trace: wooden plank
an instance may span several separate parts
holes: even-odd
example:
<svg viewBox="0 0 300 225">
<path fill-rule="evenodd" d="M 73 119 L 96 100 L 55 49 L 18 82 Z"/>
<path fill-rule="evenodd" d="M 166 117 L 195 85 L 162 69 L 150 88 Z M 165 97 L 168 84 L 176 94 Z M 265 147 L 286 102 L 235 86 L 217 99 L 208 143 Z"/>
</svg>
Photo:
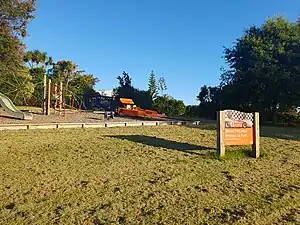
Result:
<svg viewBox="0 0 300 225">
<path fill-rule="evenodd" d="M 59 128 L 82 128 L 82 123 L 78 123 L 74 124 L 73 122 L 73 124 L 63 123 L 64 124 L 59 124 Z"/>
<path fill-rule="evenodd" d="M 85 128 L 104 128 L 105 126 L 105 124 L 103 123 L 86 123 L 85 126 Z"/>
<path fill-rule="evenodd" d="M 254 114 L 254 121 L 253 134 L 253 138 L 252 153 L 252 157 L 257 158 L 260 156 L 260 129 L 259 114 L 260 113 L 256 112 Z"/>
<path fill-rule="evenodd" d="M 48 89 L 47 104 L 47 115 L 50 115 L 51 107 L 51 79 L 49 79 L 48 82 Z"/>
<path fill-rule="evenodd" d="M 170 125 L 182 125 L 197 124 L 197 122 L 174 121 L 145 121 L 131 122 L 127 122 L 123 121 L 125 122 L 118 122 L 96 123 L 59 123 L 37 124 L 0 124 L 0 130 L 15 130 L 36 129 L 49 129 L 70 128 L 93 128 L 114 127 L 122 127 L 127 126 L 131 127 L 138 126 L 156 126 L 163 125 L 161 126 Z"/>
<path fill-rule="evenodd" d="M 53 129 L 57 128 L 56 124 L 30 124 L 29 126 L 28 124 L 28 129 Z"/>
<path fill-rule="evenodd" d="M 144 121 L 143 124 L 144 122 L 144 126 L 156 126 L 158 122 L 156 121 Z"/>
<path fill-rule="evenodd" d="M 109 123 L 105 123 L 105 127 L 122 127 L 126 126 L 126 122 L 113 122 Z"/>
<path fill-rule="evenodd" d="M 225 116 L 224 111 L 218 111 L 217 116 L 217 155 L 221 157 L 225 155 Z"/>
<path fill-rule="evenodd" d="M 20 125 L 12 125 L 6 124 L 8 125 L 1 125 L 0 128 L 1 132 L 3 130 L 26 130 L 28 129 L 27 125 L 22 125 L 24 124 Z"/>
<path fill-rule="evenodd" d="M 141 126 L 143 125 L 142 122 L 126 122 L 126 126 L 130 127 Z"/>
</svg>

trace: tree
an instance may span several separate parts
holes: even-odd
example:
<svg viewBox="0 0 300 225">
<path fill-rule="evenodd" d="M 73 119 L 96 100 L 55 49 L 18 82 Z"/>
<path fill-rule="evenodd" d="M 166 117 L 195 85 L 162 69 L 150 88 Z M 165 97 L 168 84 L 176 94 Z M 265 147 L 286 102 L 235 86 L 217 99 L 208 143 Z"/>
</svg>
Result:
<svg viewBox="0 0 300 225">
<path fill-rule="evenodd" d="M 282 17 L 269 18 L 261 27 L 253 26 L 246 30 L 243 36 L 237 40 L 233 47 L 225 49 L 225 58 L 230 68 L 221 75 L 223 89 L 227 91 L 225 101 L 234 96 L 231 100 L 235 102 L 237 108 L 249 111 L 259 110 L 266 118 L 270 113 L 273 122 L 276 123 L 278 111 L 283 111 L 289 108 L 292 108 L 300 104 L 300 73 L 299 55 L 300 51 L 300 25 L 299 21 L 295 23 L 290 22 Z"/>
<path fill-rule="evenodd" d="M 158 90 L 162 91 L 161 92 L 161 95 L 164 95 L 164 91 L 168 90 L 167 89 L 167 86 L 166 81 L 164 77 L 160 77 L 158 81 L 159 87 L 158 85 Z"/>
<path fill-rule="evenodd" d="M 186 105 L 185 116 L 192 117 L 198 117 L 200 113 L 199 110 L 199 106 L 197 105 L 188 105 L 187 107 Z"/>
<path fill-rule="evenodd" d="M 150 75 L 148 87 L 148 90 L 152 99 L 155 99 L 157 96 L 157 89 L 158 89 L 155 76 L 154 71 L 152 70 Z"/>
<path fill-rule="evenodd" d="M 77 71 L 78 65 L 74 63 L 70 60 L 61 60 L 54 64 L 52 74 L 52 78 L 55 79 L 64 83 L 66 87 L 68 87 L 69 82 L 73 80 L 77 75 L 83 72 L 84 71 Z"/>
<path fill-rule="evenodd" d="M 44 99 L 43 92 L 44 91 L 43 82 L 44 76 L 46 75 L 47 69 L 50 70 L 52 69 L 53 63 L 52 57 L 48 57 L 46 52 L 42 52 L 38 50 L 33 50 L 35 51 L 28 51 L 25 56 L 24 58 L 24 62 L 29 66 L 29 71 L 32 78 L 32 81 L 34 85 L 35 86 L 33 95 L 31 99 L 31 104 L 37 106 L 42 106 L 43 104 Z"/>
<path fill-rule="evenodd" d="M 199 116 L 207 118 L 214 119 L 216 118 L 216 111 L 222 108 L 222 97 L 221 99 L 222 94 L 222 89 L 218 87 L 214 87 L 203 85 L 205 86 L 201 87 L 199 95 L 197 96 L 197 100 L 200 102 L 198 111 L 199 113 L 198 117 Z"/>
<path fill-rule="evenodd" d="M 69 90 L 77 96 L 84 97 L 82 96 L 90 92 L 94 89 L 94 87 L 99 80 L 92 74 L 82 74 L 84 75 L 77 74 L 77 76 L 70 82 L 69 86 Z"/>
<path fill-rule="evenodd" d="M 117 78 L 119 82 L 119 86 L 116 88 L 114 90 L 115 99 L 118 105 L 121 106 L 121 104 L 119 100 L 121 98 L 132 98 L 135 103 L 138 106 L 145 109 L 151 109 L 152 107 L 152 98 L 149 91 L 140 90 L 133 87 L 131 81 L 129 74 L 124 71 L 122 74 L 122 76 L 118 76 Z"/>
<path fill-rule="evenodd" d="M 129 74 L 124 71 L 123 70 L 122 76 L 118 76 L 117 78 L 119 82 L 120 87 L 132 87 L 131 79 L 129 75 Z"/>
<path fill-rule="evenodd" d="M 174 99 L 174 98 L 170 96 L 165 95 L 163 96 L 158 96 L 154 101 L 153 106 L 158 112 L 166 114 L 168 116 L 179 116 L 184 115 L 185 111 L 185 106 L 183 102 L 184 101 Z"/>
<path fill-rule="evenodd" d="M 27 34 L 26 29 L 29 22 L 34 18 L 33 13 L 35 10 L 35 0 L 0 0 L 0 13 L 1 11 L 0 20 L 0 92 L 6 93 L 10 97 L 14 99 L 19 104 L 25 101 L 31 94 L 33 90 L 32 85 L 28 71 L 25 67 L 23 62 L 24 50 L 23 38 L 25 38 Z"/>
</svg>

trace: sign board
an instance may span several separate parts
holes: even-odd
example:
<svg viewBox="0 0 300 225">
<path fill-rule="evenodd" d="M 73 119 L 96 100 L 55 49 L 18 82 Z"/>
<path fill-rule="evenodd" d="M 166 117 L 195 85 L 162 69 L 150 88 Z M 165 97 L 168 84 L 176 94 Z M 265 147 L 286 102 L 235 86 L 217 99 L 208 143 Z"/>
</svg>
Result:
<svg viewBox="0 0 300 225">
<path fill-rule="evenodd" d="M 218 112 L 218 138 L 217 136 L 218 154 L 222 157 L 225 153 L 225 145 L 252 145 L 252 153 L 255 158 L 259 157 L 259 113 L 247 113 L 234 110 L 225 110 Z"/>
</svg>

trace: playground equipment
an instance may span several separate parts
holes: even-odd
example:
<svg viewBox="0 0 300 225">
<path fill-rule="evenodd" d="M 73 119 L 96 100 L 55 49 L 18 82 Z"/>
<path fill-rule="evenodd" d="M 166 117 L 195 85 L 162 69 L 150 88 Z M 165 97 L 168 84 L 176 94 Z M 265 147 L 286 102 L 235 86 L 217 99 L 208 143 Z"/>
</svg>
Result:
<svg viewBox="0 0 300 225">
<path fill-rule="evenodd" d="M 63 88 L 63 84 L 61 81 L 58 83 L 52 83 L 51 78 L 50 80 L 49 78 L 47 83 L 47 78 L 48 77 L 44 76 L 44 95 L 43 114 L 46 115 L 50 115 L 51 107 L 54 109 L 54 113 L 59 112 L 59 115 L 65 115 L 66 113 L 67 108 L 70 110 L 74 110 L 77 112 L 87 111 L 86 110 L 82 110 L 82 107 L 86 108 L 83 102 L 78 101 L 75 94 L 70 91 L 68 91 Z M 66 97 L 68 96 L 70 100 L 70 104 L 66 104 Z M 75 103 L 76 104 L 78 108 L 75 107 Z"/>
<path fill-rule="evenodd" d="M 15 118 L 25 120 L 32 120 L 32 114 L 25 113 L 17 109 L 16 107 L 10 99 L 5 95 L 1 93 L 0 94 L 0 104 L 8 114 Z"/>
<path fill-rule="evenodd" d="M 120 98 L 120 101 L 123 105 L 123 107 L 119 107 L 118 110 L 118 114 L 122 116 L 136 117 L 151 118 L 165 117 L 165 115 L 161 114 L 160 114 L 156 111 L 152 110 L 142 109 L 136 106 L 133 100 L 131 99 L 124 98 Z"/>
</svg>

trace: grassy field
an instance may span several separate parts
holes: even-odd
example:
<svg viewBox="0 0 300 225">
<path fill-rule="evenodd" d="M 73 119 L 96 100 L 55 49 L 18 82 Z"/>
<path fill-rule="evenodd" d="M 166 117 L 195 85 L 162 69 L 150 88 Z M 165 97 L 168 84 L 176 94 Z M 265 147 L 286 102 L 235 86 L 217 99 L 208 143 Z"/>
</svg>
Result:
<svg viewBox="0 0 300 225">
<path fill-rule="evenodd" d="M 170 126 L 163 127 L 150 127 L 62 130 L 37 130 L 0 132 L 1 147 L 0 156 L 0 224 L 169 224 L 259 224 L 263 225 L 274 224 L 300 224 L 300 131 L 292 128 L 263 128 L 261 141 L 262 157 L 258 159 L 248 158 L 249 147 L 230 148 L 224 159 L 220 160 L 215 157 L 216 132 L 214 127 L 204 126 L 197 128 Z"/>
</svg>

